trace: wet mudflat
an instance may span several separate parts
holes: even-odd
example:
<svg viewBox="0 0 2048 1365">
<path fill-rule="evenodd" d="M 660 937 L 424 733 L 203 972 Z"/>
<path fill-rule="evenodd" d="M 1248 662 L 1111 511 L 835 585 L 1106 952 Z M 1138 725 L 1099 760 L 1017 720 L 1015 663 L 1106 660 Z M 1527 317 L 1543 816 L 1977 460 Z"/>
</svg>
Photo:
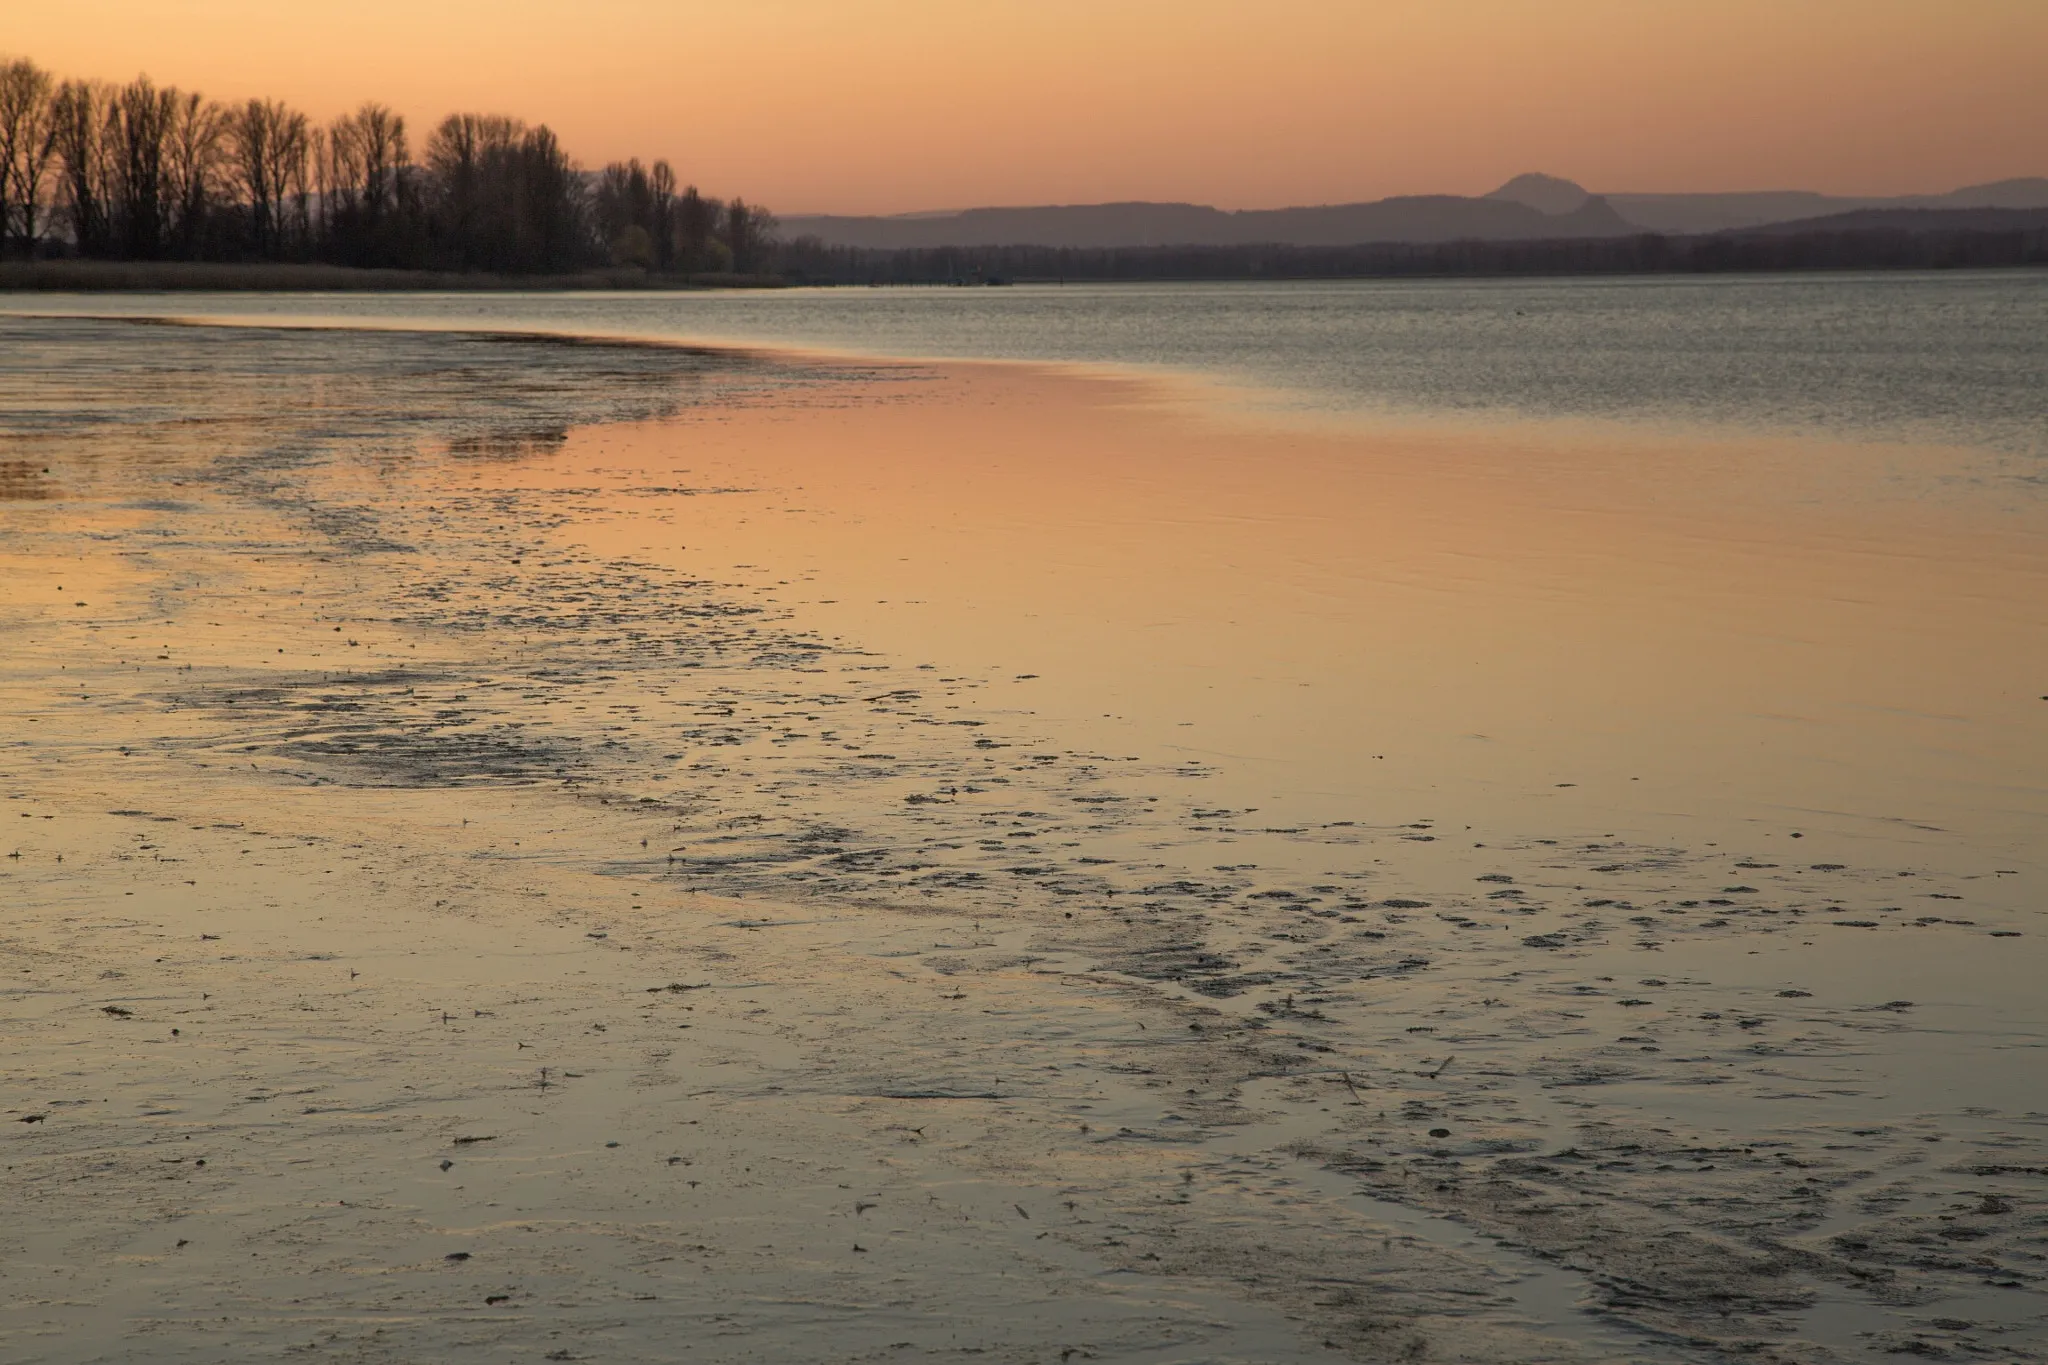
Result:
<svg viewBox="0 0 2048 1365">
<path fill-rule="evenodd" d="M 900 443 L 923 421 L 958 441 L 964 391 L 1017 427 L 1024 407 L 985 374 L 502 338 L 7 322 L 0 560 L 6 574 L 0 1007 L 7 1022 L 0 1328 L 10 1359 L 674 1359 L 1248 1360 L 2039 1359 L 2047 1139 L 2038 1102 L 2039 866 L 2025 857 L 2026 792 L 1983 835 L 1872 837 L 1864 821 L 1713 818 L 1661 842 L 1624 802 L 1562 810 L 1455 791 L 1267 799 L 1218 746 L 1177 748 L 1037 701 L 1028 651 L 986 665 L 970 633 L 835 610 L 848 560 L 798 566 L 799 535 L 787 448 L 829 446 L 880 413 Z M 1079 395 L 1060 420 L 1109 420 Z"/>
</svg>

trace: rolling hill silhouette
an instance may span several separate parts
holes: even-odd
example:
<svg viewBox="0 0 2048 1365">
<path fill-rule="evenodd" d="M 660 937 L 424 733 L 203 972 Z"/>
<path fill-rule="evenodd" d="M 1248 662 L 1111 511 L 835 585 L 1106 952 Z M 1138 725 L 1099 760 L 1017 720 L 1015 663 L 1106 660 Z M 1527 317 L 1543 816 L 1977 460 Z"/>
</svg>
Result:
<svg viewBox="0 0 2048 1365">
<path fill-rule="evenodd" d="M 1866 210 L 2048 209 L 2048 178 L 2016 179 L 1969 187 L 1940 195 L 1853 198 L 1798 191 L 1686 194 L 1593 194 L 1571 180 L 1535 173 L 1520 175 L 1486 196 L 1407 196 L 1362 203 L 1266 210 L 1227 211 L 1196 204 L 1147 202 L 991 208 L 885 216 L 795 215 L 782 220 L 788 238 L 814 237 L 828 245 L 883 249 L 1016 246 L 1095 248 L 1281 244 L 1306 247 L 1471 241 L 1559 240 L 1626 236 L 1643 232 L 1683 234 L 1737 230 Z"/>
</svg>

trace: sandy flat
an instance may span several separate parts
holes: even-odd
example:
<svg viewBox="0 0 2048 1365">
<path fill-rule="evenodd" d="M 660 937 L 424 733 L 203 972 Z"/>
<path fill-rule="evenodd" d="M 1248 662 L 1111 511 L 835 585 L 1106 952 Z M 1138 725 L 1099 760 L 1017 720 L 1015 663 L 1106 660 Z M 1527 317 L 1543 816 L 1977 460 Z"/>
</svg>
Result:
<svg viewBox="0 0 2048 1365">
<path fill-rule="evenodd" d="M 1654 749 L 1659 772 L 1703 770 L 1692 741 L 1642 741 L 1735 686 L 1674 665 L 1612 732 L 1495 669 L 1491 693 L 1445 662 L 1481 636 L 1648 642 L 1584 672 L 1603 681 L 1700 639 L 1661 619 L 1647 583 L 1738 585 L 1801 564 L 1819 585 L 1896 581 L 1900 620 L 1965 649 L 2025 626 L 2038 546 L 1879 509 L 1859 524 L 1918 548 L 1861 576 L 1868 541 L 1730 512 L 1721 538 L 1600 507 L 1503 490 L 1501 468 L 1421 480 L 1414 445 L 1196 421 L 1157 391 L 998 367 L 889 367 L 499 340 L 15 322 L 0 524 L 2 830 L 0 1182 L 0 1337 L 7 1359 L 1401 1360 L 1848 1360 L 1899 1349 L 1964 1359 L 2039 1359 L 2043 1137 L 2035 1100 L 2038 867 L 2011 854 L 2031 797 L 1995 799 L 1998 742 L 1931 747 L 1912 770 L 1973 827 L 1878 836 L 1855 801 L 1760 804 L 1739 773 L 1689 811 L 1598 785 Z M 1943 693 L 1981 732 L 1996 709 L 1921 649 L 1884 682 L 1855 607 L 1783 645 L 1760 669 L 1817 656 L 1844 715 Z M 1282 549 L 1301 561 L 1259 655 L 1356 686 L 1276 713 L 1274 670 L 1242 666 L 1248 636 L 1172 627 L 1176 600 L 1254 611 Z M 1277 753 L 1399 710 L 1400 774 L 1287 783 L 1233 757 L 1233 740 Z M 1527 742 L 1499 769 L 1449 743 L 1450 711 L 1478 706 Z M 1604 598 L 1577 589 L 1567 545 L 1602 545 Z M 1350 536 L 1316 549 L 1315 503 L 1359 508 Z M 1368 668 L 1356 639 L 1410 644 L 1403 668 Z M 1587 735 L 1581 774 L 1558 775 L 1559 731 Z M 1816 759 L 1784 780 L 1867 789 Z M 1294 647 L 1314 619 L 1348 622 L 1327 647 Z M 1070 463 L 1055 479 L 1019 463 L 1037 449 Z M 1908 587 L 1941 546 L 1942 589 Z M 1293 804 L 1254 810 L 1259 781 Z"/>
</svg>

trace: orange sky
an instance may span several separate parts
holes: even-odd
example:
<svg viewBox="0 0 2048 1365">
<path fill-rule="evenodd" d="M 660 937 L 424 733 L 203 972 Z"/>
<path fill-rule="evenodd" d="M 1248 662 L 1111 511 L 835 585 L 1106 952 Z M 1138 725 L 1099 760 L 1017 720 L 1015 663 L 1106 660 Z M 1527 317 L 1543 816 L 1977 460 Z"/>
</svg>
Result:
<svg viewBox="0 0 2048 1365">
<path fill-rule="evenodd" d="M 505 111 L 551 124 L 581 160 L 665 156 L 711 193 L 741 193 L 784 211 L 888 212 L 982 204 L 1176 198 L 1236 207 L 1347 201 L 1400 193 L 1481 193 L 1521 170 L 1546 170 L 1606 191 L 1805 187 L 1847 193 L 1917 192 L 2048 170 L 2048 0 L 718 0 L 362 0 L 317 6 L 266 0 L 25 0 L 0 19 L 0 49 L 66 73 L 125 79 L 138 71 L 218 97 L 280 96 L 324 118 L 371 97 L 399 108 L 420 128 L 453 108 Z"/>
</svg>

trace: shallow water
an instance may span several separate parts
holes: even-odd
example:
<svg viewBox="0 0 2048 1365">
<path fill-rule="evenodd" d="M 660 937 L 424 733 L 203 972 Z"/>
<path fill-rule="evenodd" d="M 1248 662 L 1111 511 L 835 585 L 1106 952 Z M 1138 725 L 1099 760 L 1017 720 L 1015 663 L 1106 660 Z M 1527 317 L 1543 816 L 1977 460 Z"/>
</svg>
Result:
<svg viewBox="0 0 2048 1365">
<path fill-rule="evenodd" d="M 774 991 L 868 1039 L 850 1081 L 827 1040 L 792 1038 L 774 1065 L 832 1093 L 1006 1098 L 1006 1153 L 1080 1121 L 1154 1152 L 1106 1187 L 1151 1249 L 1118 1270 L 1248 1291 L 1371 1359 L 1408 1347 L 1344 1315 L 1360 1302 L 1504 1360 L 1621 1354 L 1677 1359 L 1761 1350 L 1818 1362 L 1911 1345 L 2012 1359 L 2038 1355 L 2039 996 L 2045 574 L 2039 517 L 2001 384 L 1935 447 L 1859 442 L 1850 420 L 1675 430 L 1655 387 L 1624 423 L 1292 423 L 1174 385 L 987 367 L 783 360 L 471 337 L 19 321 L 0 356 L 6 478 L 8 794 L 39 812 L 209 809 L 221 825 L 328 812 L 376 860 L 436 842 L 556 887 L 600 936 L 611 912 L 686 937 L 786 936 L 788 949 L 732 947 L 725 986 Z M 35 825 L 9 870 L 40 914 L 90 892 L 50 859 L 105 858 Z M 1264 1285 L 1234 1238 L 1247 1227 L 1344 1291 L 1327 1301 Z M 880 988 L 942 992 L 905 1033 L 861 1000 Z M 1144 1222 L 1178 1170 L 1225 1211 Z M 1359 1282 L 1339 1275 L 1387 1201 L 1408 1211 Z M 1217 1355 L 1275 1353 L 1269 1320 L 1221 1323 Z M 987 294 L 916 294 L 890 308 L 1033 308 Z M 792 995 L 775 979 L 810 951 L 838 963 Z M 22 1092 L 86 1084 L 31 1061 L 14 1076 Z M 706 922 L 695 896 L 753 907 Z M 1945 359 L 1931 351 L 1913 383 L 1938 389 Z M 1039 1179 L 1094 1180 L 1065 1157 Z M 759 1101 L 756 1074 L 714 1092 Z"/>
<path fill-rule="evenodd" d="M 1951 476 L 2041 483 L 2048 466 L 2048 271 L 1969 273 L 1561 280 L 1024 286 L 1005 289 L 825 289 L 679 294 L 17 296 L 0 304 L 9 310 L 537 330 L 921 358 L 977 358 L 1072 363 L 1199 378 L 1249 393 L 1255 407 L 1275 411 L 1423 418 L 1573 418 L 1969 448 L 1987 458 L 1950 467 Z"/>
</svg>

